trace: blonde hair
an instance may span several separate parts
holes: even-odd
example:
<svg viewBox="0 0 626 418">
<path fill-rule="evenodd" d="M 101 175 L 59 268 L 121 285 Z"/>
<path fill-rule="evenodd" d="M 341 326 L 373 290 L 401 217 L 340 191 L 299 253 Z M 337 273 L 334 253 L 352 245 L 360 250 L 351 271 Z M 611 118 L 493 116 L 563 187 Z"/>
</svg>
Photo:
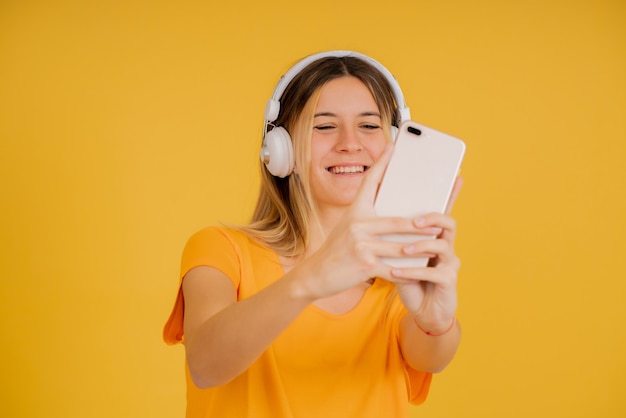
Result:
<svg viewBox="0 0 626 418">
<path fill-rule="evenodd" d="M 381 114 L 382 123 L 388 138 L 391 124 L 396 124 L 396 106 L 392 89 L 384 75 L 368 63 L 356 57 L 327 57 L 311 63 L 294 78 L 286 89 L 281 99 L 281 111 L 275 125 L 284 127 L 290 134 L 293 146 L 296 171 L 286 178 L 274 177 L 261 162 L 261 188 L 251 222 L 238 228 L 254 239 L 269 247 L 282 256 L 292 257 L 301 255 L 306 251 L 312 224 L 317 218 L 309 184 L 310 146 L 313 129 L 313 117 L 323 85 L 334 79 L 349 76 L 355 77 L 365 84 L 372 94 Z"/>
</svg>

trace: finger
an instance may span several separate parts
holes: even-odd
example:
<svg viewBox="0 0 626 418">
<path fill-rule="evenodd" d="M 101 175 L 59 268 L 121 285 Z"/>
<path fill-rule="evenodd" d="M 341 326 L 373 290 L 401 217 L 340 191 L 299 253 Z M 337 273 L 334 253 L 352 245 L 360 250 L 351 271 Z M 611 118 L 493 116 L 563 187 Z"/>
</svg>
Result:
<svg viewBox="0 0 626 418">
<path fill-rule="evenodd" d="M 456 270 L 452 268 L 440 268 L 418 267 L 413 268 L 392 268 L 390 272 L 392 276 L 391 281 L 404 281 L 408 280 L 417 281 L 422 281 L 432 283 L 439 285 L 448 286 L 455 285 L 457 280 Z"/>
<path fill-rule="evenodd" d="M 458 258 L 455 253 L 451 244 L 446 239 L 433 239 L 429 240 L 423 240 L 405 245 L 402 251 L 405 256 L 418 257 L 437 258 L 437 265 L 445 265 L 458 266 L 459 262 Z"/>
<path fill-rule="evenodd" d="M 440 254 L 434 252 L 430 252 L 426 249 L 423 251 L 415 250 L 407 251 L 407 247 L 413 248 L 413 243 L 407 244 L 406 241 L 399 241 L 392 239 L 398 236 L 382 236 L 381 239 L 372 240 L 360 243 L 360 248 L 378 257 L 385 258 L 406 258 L 423 257 L 428 258 L 437 256 Z"/>
<path fill-rule="evenodd" d="M 464 179 L 461 177 L 457 177 L 454 184 L 451 194 L 450 198 L 446 207 L 445 213 L 447 214 L 451 213 L 452 208 L 459 194 L 461 189 L 464 182 Z"/>
<path fill-rule="evenodd" d="M 437 227 L 441 233 L 435 234 L 438 236 L 445 236 L 449 238 L 454 238 L 456 231 L 456 222 L 454 218 L 448 215 L 435 212 L 432 212 L 414 219 L 413 223 L 417 229 L 422 230 L 422 229 L 427 230 L 437 231 Z"/>
<path fill-rule="evenodd" d="M 389 143 L 385 147 L 382 153 L 368 170 L 364 178 L 356 197 L 355 202 L 357 206 L 365 205 L 370 206 L 373 204 L 380 183 L 387 166 L 393 153 L 394 148 L 393 144 Z"/>
<path fill-rule="evenodd" d="M 412 241 L 412 236 L 420 236 L 414 239 L 429 237 L 436 237 L 442 234 L 443 228 L 439 226 L 432 226 L 428 225 L 422 226 L 417 226 L 415 220 L 409 218 L 397 217 L 370 217 L 372 218 L 363 219 L 353 222 L 351 226 L 351 231 L 356 238 L 372 237 L 376 236 L 380 237 L 392 235 L 400 235 L 394 239 L 387 237 L 383 239 L 394 241 L 398 241 L 406 243 Z"/>
</svg>

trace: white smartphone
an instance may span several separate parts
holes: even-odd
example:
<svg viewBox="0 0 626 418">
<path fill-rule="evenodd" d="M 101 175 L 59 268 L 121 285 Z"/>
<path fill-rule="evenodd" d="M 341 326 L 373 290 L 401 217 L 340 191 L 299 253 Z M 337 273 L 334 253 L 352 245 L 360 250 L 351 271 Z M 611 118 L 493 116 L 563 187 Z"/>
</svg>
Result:
<svg viewBox="0 0 626 418">
<path fill-rule="evenodd" d="M 455 181 L 459 173 L 466 146 L 462 140 L 411 121 L 405 121 L 399 128 L 395 141 L 395 149 L 384 175 L 376 197 L 374 208 L 377 215 L 383 217 L 402 217 L 413 218 L 432 212 L 445 213 Z M 407 257 L 383 258 L 384 262 L 395 267 L 422 267 L 427 265 L 429 258 Z M 406 243 L 435 238 L 431 236 L 413 234 L 393 234 L 382 238 Z"/>
</svg>

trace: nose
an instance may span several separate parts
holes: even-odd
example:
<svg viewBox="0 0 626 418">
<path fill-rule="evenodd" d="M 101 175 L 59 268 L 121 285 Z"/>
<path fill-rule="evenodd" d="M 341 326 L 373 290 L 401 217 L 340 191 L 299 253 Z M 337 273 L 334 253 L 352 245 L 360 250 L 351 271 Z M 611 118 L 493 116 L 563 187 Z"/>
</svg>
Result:
<svg viewBox="0 0 626 418">
<path fill-rule="evenodd" d="M 363 145 L 361 142 L 355 129 L 348 127 L 342 127 L 339 132 L 337 142 L 335 147 L 338 152 L 357 152 L 363 150 Z"/>
</svg>

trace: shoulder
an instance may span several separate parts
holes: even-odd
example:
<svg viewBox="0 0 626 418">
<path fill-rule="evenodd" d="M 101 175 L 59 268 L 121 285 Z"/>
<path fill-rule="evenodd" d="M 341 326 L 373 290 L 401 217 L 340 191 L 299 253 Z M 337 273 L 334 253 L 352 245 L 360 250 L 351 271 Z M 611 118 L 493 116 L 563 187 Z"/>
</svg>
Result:
<svg viewBox="0 0 626 418">
<path fill-rule="evenodd" d="M 272 250 L 253 239 L 244 232 L 235 228 L 222 226 L 207 226 L 191 235 L 185 246 L 183 254 L 185 258 L 189 257 L 193 258 L 206 256 L 212 254 L 218 257 L 229 256 L 239 258 L 244 254 L 251 254 L 273 252 Z"/>
<path fill-rule="evenodd" d="M 230 228 L 219 226 L 207 226 L 197 231 L 190 236 L 187 242 L 187 247 L 191 245 L 227 244 L 245 240 L 245 235 L 240 232 Z"/>
</svg>

